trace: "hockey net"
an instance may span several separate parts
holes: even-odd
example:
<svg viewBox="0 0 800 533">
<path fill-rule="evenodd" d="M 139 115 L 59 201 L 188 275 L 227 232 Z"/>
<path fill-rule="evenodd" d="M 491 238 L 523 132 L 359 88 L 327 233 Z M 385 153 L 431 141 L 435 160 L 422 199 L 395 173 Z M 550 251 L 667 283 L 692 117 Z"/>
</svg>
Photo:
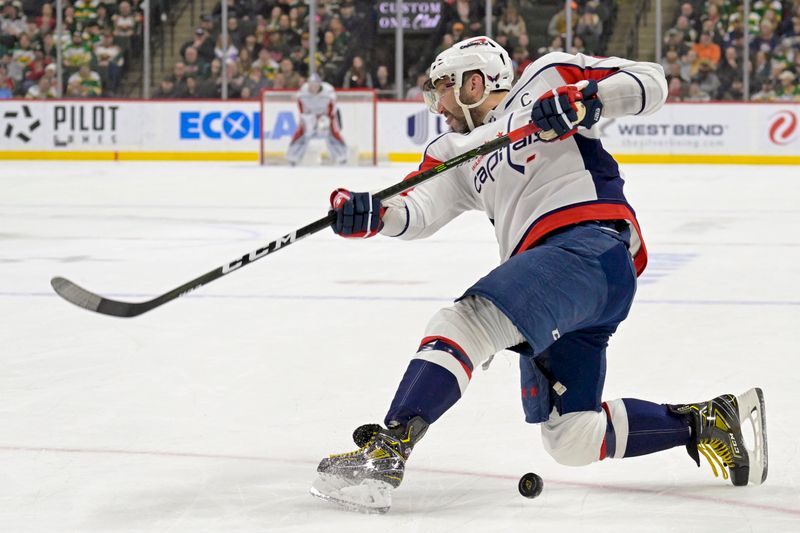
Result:
<svg viewBox="0 0 800 533">
<path fill-rule="evenodd" d="M 337 117 L 339 131 L 348 147 L 347 165 L 377 165 L 377 135 L 376 126 L 377 120 L 375 91 L 354 89 L 348 90 L 338 89 L 336 93 L 337 97 Z M 260 95 L 260 149 L 259 160 L 261 165 L 288 164 L 286 156 L 287 149 L 300 121 L 296 95 L 297 91 L 291 90 L 276 90 L 264 89 Z M 318 164 L 332 164 L 324 138 L 320 137 L 311 140 L 301 164 L 311 165 Z"/>
</svg>

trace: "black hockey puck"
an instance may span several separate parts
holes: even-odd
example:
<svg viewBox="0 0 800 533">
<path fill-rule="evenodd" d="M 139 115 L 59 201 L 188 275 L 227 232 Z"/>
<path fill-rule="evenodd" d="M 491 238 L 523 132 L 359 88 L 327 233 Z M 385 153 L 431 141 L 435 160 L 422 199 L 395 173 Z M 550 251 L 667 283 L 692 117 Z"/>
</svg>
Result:
<svg viewBox="0 0 800 533">
<path fill-rule="evenodd" d="M 527 498 L 533 499 L 539 496 L 543 489 L 543 481 L 541 477 L 534 473 L 527 473 L 521 477 L 518 484 L 518 489 L 521 495 Z"/>
</svg>

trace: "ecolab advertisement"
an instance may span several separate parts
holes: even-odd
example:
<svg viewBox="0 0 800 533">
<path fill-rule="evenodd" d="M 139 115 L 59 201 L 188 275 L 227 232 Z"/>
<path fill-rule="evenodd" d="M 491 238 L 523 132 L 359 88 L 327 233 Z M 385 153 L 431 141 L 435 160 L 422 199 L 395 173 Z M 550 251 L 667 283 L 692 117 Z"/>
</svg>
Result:
<svg viewBox="0 0 800 533">
<path fill-rule="evenodd" d="M 160 101 L 66 100 L 46 101 L 0 100 L 0 159 L 51 159 L 258 160 L 261 149 L 259 104 L 254 101 Z M 653 115 L 603 119 L 597 124 L 604 146 L 623 161 L 668 163 L 673 162 L 800 163 L 800 104 L 787 103 L 759 104 L 669 104 Z M 430 114 L 420 102 L 381 102 L 377 104 L 376 118 L 362 109 L 342 111 L 342 133 L 346 139 L 360 139 L 359 144 L 371 143 L 372 135 L 363 135 L 375 125 L 378 160 L 418 162 L 427 144 L 447 129 L 441 118 Z M 294 104 L 288 103 L 280 108 L 272 108 L 264 121 L 264 145 L 287 145 L 299 124 Z M 358 146 L 362 152 L 372 147 Z"/>
</svg>

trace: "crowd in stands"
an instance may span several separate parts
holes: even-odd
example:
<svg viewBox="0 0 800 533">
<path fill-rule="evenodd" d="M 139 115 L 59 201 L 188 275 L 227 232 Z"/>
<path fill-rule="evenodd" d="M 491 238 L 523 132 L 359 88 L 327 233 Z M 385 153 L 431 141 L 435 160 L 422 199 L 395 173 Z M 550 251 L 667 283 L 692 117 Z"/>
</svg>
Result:
<svg viewBox="0 0 800 533">
<path fill-rule="evenodd" d="M 312 63 L 323 79 L 338 88 L 374 88 L 381 98 L 395 98 L 393 34 L 378 34 L 376 3 L 366 0 L 317 0 L 316 35 L 309 35 L 309 10 L 306 0 L 221 0 L 227 2 L 228 20 L 222 21 L 222 3 L 201 16 L 192 38 L 180 46 L 180 59 L 158 84 L 155 98 L 219 98 L 225 83 L 230 98 L 256 98 L 262 89 L 298 89 L 306 79 Z M 748 79 L 753 100 L 800 100 L 800 0 L 754 0 L 749 19 L 744 22 L 740 0 L 689 0 L 679 5 L 672 26 L 664 37 L 662 64 L 668 79 L 670 101 L 738 100 L 743 98 L 742 58 L 745 31 L 751 36 L 747 53 L 752 61 Z M 68 31 L 61 43 L 65 75 L 61 84 L 66 97 L 91 97 L 115 95 L 131 56 L 141 47 L 142 0 L 64 0 L 64 22 Z M 58 83 L 54 61 L 56 57 L 55 15 L 52 0 L 0 0 L 0 97 L 46 98 L 55 96 Z M 578 0 L 571 2 L 572 44 L 565 49 L 568 20 L 566 6 L 549 18 L 546 41 L 531 43 L 534 33 L 521 15 L 520 0 L 493 1 L 494 38 L 509 51 L 518 74 L 537 57 L 554 50 L 604 55 L 615 19 L 615 0 Z M 426 69 L 435 55 L 461 39 L 485 33 L 485 0 L 444 0 L 441 22 L 420 52 L 407 57 L 402 95 L 411 100 L 421 99 Z M 311 38 L 316 42 L 316 56 L 310 57 Z M 228 39 L 223 43 L 222 23 L 227 25 Z M 228 75 L 223 81 L 223 61 Z M 379 46 L 389 40 L 393 46 Z"/>
<path fill-rule="evenodd" d="M 94 97 L 115 95 L 129 60 L 140 53 L 142 17 L 141 0 L 64 0 L 62 40 L 55 33 L 56 23 L 55 3 L 51 0 L 0 0 L 0 98 L 18 97 L 33 98 L 55 97 L 59 86 L 63 88 L 63 97 Z M 152 10 L 154 20 L 159 20 L 160 10 L 167 7 L 169 0 L 161 0 Z M 63 79 L 58 81 L 56 64 L 59 46 L 62 53 Z"/>
<path fill-rule="evenodd" d="M 750 69 L 747 75 L 752 101 L 800 101 L 800 0 L 757 0 L 752 3 L 749 19 L 744 22 L 743 5 L 735 0 L 694 0 L 681 3 L 677 9 L 672 26 L 665 34 L 662 63 L 668 80 L 670 101 L 742 100 L 744 95 L 744 78 L 743 59 L 745 52 L 750 59 Z M 745 49 L 745 32 L 749 37 L 749 47 Z"/>
<path fill-rule="evenodd" d="M 251 98 L 257 96 L 262 89 L 298 89 L 309 74 L 311 61 L 324 80 L 339 88 L 374 88 L 381 98 L 393 98 L 397 95 L 394 84 L 393 47 L 378 47 L 377 12 L 373 2 L 350 0 L 318 0 L 316 15 L 316 56 L 310 59 L 309 11 L 305 2 L 290 0 L 259 0 L 253 1 L 228 0 L 228 42 L 221 42 L 221 3 L 208 15 L 202 16 L 193 40 L 182 44 L 180 61 L 175 64 L 173 73 L 162 81 L 156 96 L 161 98 L 180 97 L 219 97 L 223 83 L 221 78 L 222 62 L 226 62 L 229 97 Z M 481 0 L 444 0 L 441 23 L 432 36 L 427 52 L 407 61 L 405 72 L 407 83 L 402 92 L 407 99 L 420 99 L 425 70 L 437 53 L 464 38 L 485 33 L 485 2 Z M 532 61 L 537 53 L 563 49 L 566 23 L 555 15 L 548 31 L 552 38 L 550 46 L 532 51 L 526 24 L 515 1 L 496 0 L 493 4 L 494 38 L 510 52 L 519 73 Z M 602 31 L 613 10 L 613 0 L 584 0 L 573 4 L 574 51 L 596 53 L 604 51 L 606 34 Z M 391 33 L 379 37 L 393 41 Z"/>
</svg>

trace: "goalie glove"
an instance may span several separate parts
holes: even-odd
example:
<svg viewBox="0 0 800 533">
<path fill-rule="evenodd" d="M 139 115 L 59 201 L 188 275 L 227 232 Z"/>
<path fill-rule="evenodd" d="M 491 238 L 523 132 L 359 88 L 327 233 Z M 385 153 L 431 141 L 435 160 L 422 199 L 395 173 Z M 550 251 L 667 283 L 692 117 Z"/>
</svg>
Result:
<svg viewBox="0 0 800 533">
<path fill-rule="evenodd" d="M 595 80 L 582 80 L 573 85 L 566 85 L 545 93 L 533 105 L 531 117 L 534 124 L 542 130 L 536 134 L 542 140 L 546 142 L 565 139 L 575 134 L 579 125 L 589 129 L 599 120 L 603 106 L 597 95 L 598 86 Z"/>
<path fill-rule="evenodd" d="M 382 218 L 386 210 L 378 199 L 373 197 L 371 193 L 362 192 L 354 193 L 346 189 L 338 188 L 331 193 L 330 202 L 332 210 L 336 215 L 336 219 L 331 226 L 334 232 L 341 236 L 349 238 L 367 238 L 376 235 L 383 226 Z"/>
</svg>

